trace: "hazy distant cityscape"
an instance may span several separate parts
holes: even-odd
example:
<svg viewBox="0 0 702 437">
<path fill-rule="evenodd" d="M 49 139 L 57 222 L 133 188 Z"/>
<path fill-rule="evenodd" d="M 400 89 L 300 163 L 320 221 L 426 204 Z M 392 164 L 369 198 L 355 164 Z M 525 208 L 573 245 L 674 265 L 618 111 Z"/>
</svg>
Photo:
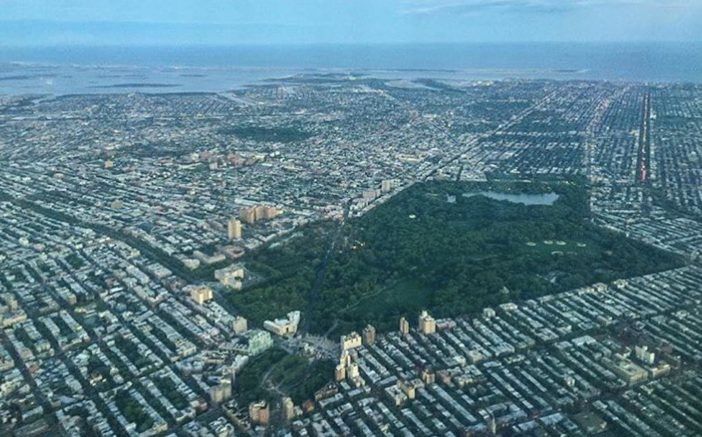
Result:
<svg viewBox="0 0 702 437">
<path fill-rule="evenodd" d="M 258 46 L 228 48 L 216 46 L 165 48 L 154 49 L 150 47 L 9 48 L 0 46 L 0 94 L 110 94 L 131 92 L 154 93 L 191 92 L 225 92 L 255 84 L 262 84 L 301 74 L 346 74 L 358 77 L 413 80 L 427 78 L 457 81 L 516 79 L 594 80 L 667 83 L 700 83 L 699 67 L 702 63 L 702 44 L 644 43 L 626 44 L 608 43 L 495 43 L 491 44 L 410 44 L 270 47 Z"/>
</svg>

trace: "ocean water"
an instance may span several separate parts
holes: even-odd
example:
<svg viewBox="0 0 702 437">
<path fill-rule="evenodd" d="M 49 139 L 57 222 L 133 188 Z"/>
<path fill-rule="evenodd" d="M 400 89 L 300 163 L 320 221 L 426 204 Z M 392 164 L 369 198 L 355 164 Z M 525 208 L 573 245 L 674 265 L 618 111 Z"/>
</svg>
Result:
<svg viewBox="0 0 702 437">
<path fill-rule="evenodd" d="M 189 47 L 90 47 L 0 48 L 0 94 L 55 94 L 129 92 L 162 92 L 225 91 L 271 79 L 306 73 L 354 73 L 386 78 L 411 79 L 428 77 L 453 80 L 504 79 L 604 80 L 634 82 L 679 82 L 702 83 L 702 43 L 662 43 L 600 44 L 527 43 L 521 44 L 424 44 L 277 46 Z"/>
</svg>

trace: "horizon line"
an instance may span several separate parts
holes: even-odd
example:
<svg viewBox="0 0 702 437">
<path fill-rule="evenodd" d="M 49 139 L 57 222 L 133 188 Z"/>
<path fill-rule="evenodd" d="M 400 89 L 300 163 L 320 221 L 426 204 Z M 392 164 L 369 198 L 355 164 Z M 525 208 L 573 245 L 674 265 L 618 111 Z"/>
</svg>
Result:
<svg viewBox="0 0 702 437">
<path fill-rule="evenodd" d="M 24 44 L 0 44 L 0 49 L 37 49 L 44 48 L 48 49 L 61 48 L 200 48 L 204 47 L 215 48 L 248 48 L 271 47 L 330 47 L 353 46 L 391 46 L 414 45 L 504 45 L 563 44 L 600 45 L 609 44 L 632 45 L 659 44 L 702 44 L 702 40 L 674 40 L 669 40 L 529 40 L 513 41 L 509 40 L 461 41 L 385 41 L 363 42 L 267 42 L 227 43 L 181 43 L 177 44 L 163 43 L 118 43 L 114 44 L 104 43 L 97 44 L 81 43 Z"/>
</svg>

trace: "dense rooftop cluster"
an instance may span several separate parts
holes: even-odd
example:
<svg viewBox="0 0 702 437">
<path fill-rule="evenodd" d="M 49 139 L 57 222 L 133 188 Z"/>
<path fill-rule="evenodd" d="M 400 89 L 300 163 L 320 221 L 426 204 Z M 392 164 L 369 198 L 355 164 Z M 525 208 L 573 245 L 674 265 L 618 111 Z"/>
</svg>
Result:
<svg viewBox="0 0 702 437">
<path fill-rule="evenodd" d="M 485 82 L 397 81 L 331 75 L 295 77 L 221 94 L 137 94 L 0 97 L 0 253 L 0 434 L 135 435 L 232 435 L 236 433 L 310 435 L 365 434 L 445 435 L 473 433 L 592 434 L 606 429 L 617 435 L 702 434 L 702 380 L 697 370 L 702 354 L 700 249 L 702 245 L 702 87 L 689 85 L 651 85 L 598 82 L 511 81 Z M 681 256 L 687 267 L 485 309 L 483 314 L 436 320 L 435 332 L 422 332 L 412 318 L 409 332 L 364 332 L 364 342 L 343 352 L 344 375 L 294 401 L 284 390 L 286 372 L 309 363 L 339 359 L 339 344 L 305 332 L 305 313 L 281 313 L 268 325 L 248 323 L 226 297 L 267 280 L 266 274 L 248 263 L 248 254 L 284 242 L 312 221 L 360 216 L 413 184 L 430 179 L 477 181 L 492 179 L 527 180 L 578 176 L 587 181 L 591 222 Z M 254 388 L 275 395 L 249 403 L 238 377 L 270 349 L 290 356 L 290 369 L 264 371 Z M 267 213 L 253 221 L 249 215 L 257 206 Z"/>
<path fill-rule="evenodd" d="M 322 410 L 293 423 L 293 429 L 328 435 L 382 433 L 416 435 L 459 435 L 463 433 L 489 434 L 500 430 L 521 433 L 589 434 L 604 430 L 607 420 L 617 435 L 664 435 L 680 432 L 691 434 L 700 431 L 700 378 L 694 369 L 702 351 L 698 339 L 702 332 L 702 321 L 696 313 L 701 296 L 695 286 L 702 278 L 702 270 L 685 268 L 608 285 L 601 284 L 526 302 L 522 305 L 505 304 L 496 309 L 486 308 L 480 317 L 436 320 L 437 331 L 427 335 L 418 328 L 405 333 L 398 331 L 353 349 L 351 353 L 360 370 L 358 378 L 344 378 L 333 395 L 319 402 Z M 651 410 L 652 414 L 639 416 L 639 409 Z M 669 379 L 657 380 L 664 375 L 676 375 Z"/>
</svg>

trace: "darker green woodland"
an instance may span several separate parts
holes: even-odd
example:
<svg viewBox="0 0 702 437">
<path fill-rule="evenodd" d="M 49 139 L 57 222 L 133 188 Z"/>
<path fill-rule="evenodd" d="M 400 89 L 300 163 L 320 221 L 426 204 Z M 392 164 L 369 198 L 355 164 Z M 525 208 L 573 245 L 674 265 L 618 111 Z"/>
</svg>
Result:
<svg viewBox="0 0 702 437">
<path fill-rule="evenodd" d="M 250 266 L 268 279 L 252 288 L 231 296 L 232 301 L 247 317 L 259 322 L 294 309 L 301 309 L 311 332 L 330 333 L 330 329 L 341 332 L 371 323 L 382 329 L 393 329 L 401 315 L 413 316 L 422 309 L 428 309 L 438 318 L 472 313 L 490 305 L 533 298 L 598 282 L 604 282 L 669 269 L 680 265 L 680 260 L 667 253 L 591 224 L 584 180 L 573 180 L 529 183 L 509 182 L 468 183 L 464 182 L 434 181 L 415 185 L 358 219 L 352 219 L 343 225 L 325 222 L 308 226 L 286 241 L 253 255 Z M 484 191 L 526 195 L 545 193 L 558 198 L 551 204 L 531 205 L 490 198 L 477 193 Z"/>
</svg>

